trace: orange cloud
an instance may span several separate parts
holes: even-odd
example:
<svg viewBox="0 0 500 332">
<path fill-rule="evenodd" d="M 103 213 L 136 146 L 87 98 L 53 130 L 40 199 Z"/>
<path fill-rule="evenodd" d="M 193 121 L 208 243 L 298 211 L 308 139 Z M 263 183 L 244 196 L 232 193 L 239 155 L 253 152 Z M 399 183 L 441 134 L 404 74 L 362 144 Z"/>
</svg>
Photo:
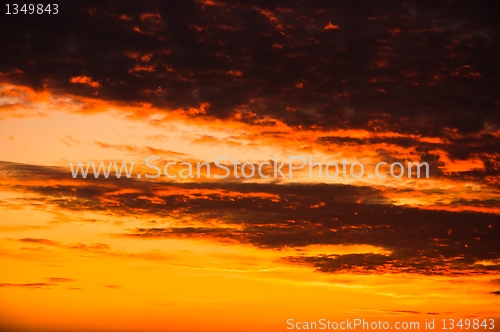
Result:
<svg viewBox="0 0 500 332">
<path fill-rule="evenodd" d="M 102 86 L 97 81 L 93 81 L 91 77 L 85 76 L 75 76 L 77 77 L 72 77 L 70 80 L 71 83 L 88 85 L 94 88 L 98 88 Z"/>
<path fill-rule="evenodd" d="M 329 22 L 324 28 L 324 30 L 326 30 L 335 29 L 333 30 L 339 29 L 339 26 L 335 24 L 332 24 L 332 22 Z"/>
</svg>

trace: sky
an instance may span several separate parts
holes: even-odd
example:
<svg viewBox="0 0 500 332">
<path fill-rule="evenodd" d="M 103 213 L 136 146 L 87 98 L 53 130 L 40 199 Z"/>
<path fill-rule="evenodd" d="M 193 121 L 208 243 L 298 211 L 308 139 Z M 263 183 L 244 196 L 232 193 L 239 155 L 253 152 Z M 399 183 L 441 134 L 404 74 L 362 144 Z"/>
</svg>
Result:
<svg viewBox="0 0 500 332">
<path fill-rule="evenodd" d="M 435 320 L 438 331 L 448 319 L 491 320 L 500 327 L 500 30 L 495 1 L 384 1 L 356 3 L 351 1 L 77 1 L 58 4 L 58 13 L 28 14 L 7 14 L 3 5 L 0 23 L 0 325 L 1 331 L 286 331 L 289 318 L 297 322 L 358 319 L 393 322 Z M 285 177 L 273 177 L 273 169 L 291 156 L 303 156 L 323 164 L 345 160 L 348 166 L 363 163 L 366 175 L 360 177 L 327 177 L 324 169 L 284 165 Z M 133 177 L 73 177 L 70 166 L 79 163 L 134 163 Z M 372 178 L 377 162 L 395 163 L 427 162 L 430 177 Z M 144 162 L 148 156 L 158 156 L 150 162 L 162 170 L 169 161 L 178 163 L 168 168 L 171 175 L 181 170 L 180 162 L 210 162 L 212 172 L 193 178 L 146 177 L 156 172 Z M 271 177 L 237 177 L 233 169 L 235 161 L 256 165 L 267 162 L 263 172 Z M 213 161 L 218 156 L 224 156 L 222 163 L 232 169 L 228 176 L 221 179 Z"/>
</svg>

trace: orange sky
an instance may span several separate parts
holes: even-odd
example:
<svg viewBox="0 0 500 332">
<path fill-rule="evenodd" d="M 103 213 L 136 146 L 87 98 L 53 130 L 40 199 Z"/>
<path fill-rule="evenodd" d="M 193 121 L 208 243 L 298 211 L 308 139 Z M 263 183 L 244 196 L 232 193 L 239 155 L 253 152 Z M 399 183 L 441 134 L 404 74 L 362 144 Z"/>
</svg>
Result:
<svg viewBox="0 0 500 332">
<path fill-rule="evenodd" d="M 152 0 L 126 8 L 115 4 L 73 4 L 55 18 L 38 17 L 40 32 L 10 17 L 5 21 L 18 28 L 13 35 L 0 38 L 0 50 L 5 58 L 0 67 L 0 328 L 4 331 L 286 331 L 288 318 L 300 321 L 363 319 L 372 321 L 436 321 L 438 331 L 443 319 L 491 319 L 500 326 L 500 217 L 500 127 L 497 97 L 488 89 L 499 77 L 488 54 L 498 49 L 492 37 L 498 34 L 485 9 L 436 7 L 415 4 L 398 7 L 368 5 L 362 14 L 342 3 L 317 8 L 309 4 L 255 5 L 206 1 L 175 8 Z M 152 154 L 161 158 L 154 163 L 162 168 L 168 161 L 211 162 L 219 155 L 255 164 L 295 156 L 313 156 L 317 162 L 362 162 L 368 175 L 378 162 L 429 162 L 430 178 L 310 178 L 306 169 L 294 172 L 294 179 L 229 178 L 172 179 L 166 178 L 72 178 L 69 162 L 135 162 L 134 174 L 151 172 L 143 161 Z M 38 46 L 62 44 L 60 52 Z M 484 19 L 479 28 L 468 11 Z M 69 26 L 72 21 L 92 30 Z M 352 23 L 362 21 L 359 31 Z M 247 44 L 237 36 L 247 36 Z"/>
</svg>

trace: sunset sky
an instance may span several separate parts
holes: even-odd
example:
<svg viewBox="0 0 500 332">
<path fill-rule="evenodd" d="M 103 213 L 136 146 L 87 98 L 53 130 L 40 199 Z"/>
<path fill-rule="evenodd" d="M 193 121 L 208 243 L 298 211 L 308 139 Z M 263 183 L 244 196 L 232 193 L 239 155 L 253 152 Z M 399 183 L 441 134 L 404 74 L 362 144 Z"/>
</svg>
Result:
<svg viewBox="0 0 500 332">
<path fill-rule="evenodd" d="M 0 20 L 0 331 L 102 332 L 107 331 L 287 331 L 287 320 L 303 321 L 360 319 L 391 322 L 454 319 L 492 319 L 500 327 L 500 29 L 496 1 L 216 1 L 82 1 L 60 2 L 58 14 L 8 14 L 2 4 Z M 294 171 L 294 178 L 213 178 L 217 171 L 199 178 L 145 178 L 155 171 L 144 164 L 148 155 L 160 158 L 151 162 L 162 169 L 167 162 L 178 162 L 170 169 L 173 175 L 181 162 L 213 162 L 216 156 L 229 156 L 224 164 L 232 168 L 233 161 L 269 164 L 264 173 L 272 175 L 275 162 L 287 161 L 289 156 L 311 156 L 316 162 L 363 163 L 366 175 L 360 178 L 329 177 L 309 176 L 307 168 Z M 134 177 L 73 177 L 69 163 L 134 162 Z M 428 162 L 430 178 L 377 178 L 369 176 L 378 162 Z"/>
</svg>

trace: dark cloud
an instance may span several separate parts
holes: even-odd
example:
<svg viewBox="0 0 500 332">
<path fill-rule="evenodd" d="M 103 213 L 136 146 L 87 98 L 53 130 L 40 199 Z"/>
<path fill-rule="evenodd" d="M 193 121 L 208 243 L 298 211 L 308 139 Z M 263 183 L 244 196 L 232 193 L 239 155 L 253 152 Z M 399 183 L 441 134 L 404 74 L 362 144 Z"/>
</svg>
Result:
<svg viewBox="0 0 500 332">
<path fill-rule="evenodd" d="M 25 243 L 41 244 L 55 246 L 59 246 L 59 243 L 51 240 L 40 238 L 25 238 L 18 240 Z"/>
<path fill-rule="evenodd" d="M 51 278 L 47 278 L 45 279 L 49 281 L 49 283 L 40 282 L 36 283 L 0 283 L 0 288 L 5 287 L 15 287 L 33 289 L 50 289 L 49 287 L 53 286 L 57 286 L 58 283 L 70 282 L 74 282 L 75 280 L 74 279 L 57 277 L 53 277 Z"/>
<path fill-rule="evenodd" d="M 500 222 L 498 215 L 485 213 L 436 211 L 393 205 L 384 197 L 383 192 L 373 188 L 346 185 L 214 182 L 183 183 L 139 181 L 130 179 L 89 180 L 84 183 L 74 180 L 76 184 L 43 185 L 43 177 L 62 178 L 62 169 L 3 163 L 3 170 L 8 172 L 13 180 L 31 179 L 27 186 L 21 181 L 7 188 L 39 194 L 27 202 L 40 203 L 68 210 L 91 211 L 126 216 L 142 215 L 156 220 L 154 227 L 131 229 L 120 236 L 146 239 L 157 238 L 209 238 L 225 242 L 239 242 L 270 249 L 299 248 L 310 245 L 369 245 L 385 249 L 388 254 L 309 255 L 304 254 L 284 258 L 287 262 L 311 265 L 324 273 L 336 273 L 350 270 L 369 273 L 410 272 L 429 274 L 497 274 L 500 266 L 488 263 L 500 260 Z M 58 246 L 68 249 L 104 253 L 108 252 L 109 246 L 105 244 L 63 244 L 45 239 L 24 238 L 19 241 Z M 163 218 L 170 220 L 166 228 Z"/>
<path fill-rule="evenodd" d="M 430 275 L 459 275 L 488 274 L 492 273 L 497 274 L 500 269 L 500 265 L 489 266 L 485 266 L 475 262 L 476 258 L 470 255 L 452 254 L 448 249 L 446 253 L 438 253 L 438 250 L 429 251 L 406 248 L 406 250 L 399 248 L 389 255 L 374 254 L 370 253 L 366 254 L 326 255 L 295 257 L 288 257 L 284 259 L 292 263 L 307 264 L 315 267 L 317 271 L 327 273 L 349 273 L 371 274 L 378 273 L 382 274 L 391 273 L 416 273 Z"/>
<path fill-rule="evenodd" d="M 208 103 L 205 116 L 228 118 L 238 110 L 244 113 L 240 120 L 251 123 L 268 119 L 279 119 L 292 126 L 335 128 L 363 128 L 429 135 L 445 135 L 450 129 L 466 135 L 499 128 L 498 98 L 500 41 L 494 1 L 411 2 L 381 1 L 357 5 L 344 1 L 316 3 L 301 1 L 257 2 L 219 1 L 213 4 L 187 1 L 143 1 L 136 3 L 89 1 L 82 0 L 61 5 L 59 15 L 5 15 L 0 24 L 2 35 L 0 46 L 2 79 L 36 88 L 121 102 L 147 102 L 160 107 L 186 109 Z M 453 151 L 459 158 L 464 153 Z"/>
<path fill-rule="evenodd" d="M 479 159 L 484 163 L 484 167 L 473 171 L 460 172 L 452 173 L 448 172 L 445 174 L 447 178 L 459 180 L 465 180 L 484 181 L 486 177 L 498 177 L 500 174 L 500 155 L 498 152 L 498 146 L 500 146 L 500 137 L 489 134 L 481 134 L 481 135 L 465 137 L 450 137 L 444 136 L 441 143 L 435 142 L 433 143 L 422 141 L 420 137 L 375 137 L 363 138 L 341 137 L 320 137 L 317 142 L 326 146 L 330 145 L 336 149 L 340 145 L 348 147 L 386 143 L 384 144 L 393 145 L 407 149 L 414 148 L 418 154 L 420 160 L 429 163 L 429 168 L 432 170 L 431 177 L 439 177 L 443 176 L 443 162 L 439 160 L 439 156 L 436 151 L 445 151 L 452 162 L 473 159 Z M 382 149 L 378 149 L 378 159 L 390 162 L 406 162 L 408 161 L 415 162 L 415 160 L 408 160 L 400 159 L 397 152 L 392 152 Z"/>
<path fill-rule="evenodd" d="M 26 283 L 22 284 L 18 283 L 0 283 L 0 288 L 5 287 L 17 287 L 33 289 L 39 289 L 53 286 L 56 284 L 46 283 Z"/>
<path fill-rule="evenodd" d="M 347 148 L 361 144 L 385 144 L 415 149 L 416 155 L 430 164 L 432 178 L 443 175 L 443 161 L 437 151 L 443 151 L 452 161 L 472 159 L 482 161 L 484 168 L 445 173 L 451 179 L 480 182 L 499 188 L 500 156 L 498 152 L 500 121 L 498 90 L 500 83 L 500 70 L 497 59 L 500 54 L 499 26 L 496 21 L 494 1 L 410 2 L 384 1 L 356 6 L 344 1 L 318 4 L 301 1 L 256 2 L 225 1 L 209 4 L 198 1 L 167 1 L 151 0 L 133 4 L 81 0 L 62 6 L 60 14 L 31 16 L 6 15 L 0 23 L 0 80 L 60 94 L 69 94 L 106 100 L 125 105 L 147 103 L 164 110 L 183 109 L 193 117 L 232 118 L 242 122 L 270 126 L 262 135 L 281 137 L 276 128 L 277 119 L 295 128 L 344 129 L 363 129 L 375 132 L 396 132 L 407 137 L 350 138 L 322 137 L 318 142 L 338 150 L 338 143 Z M 399 153 L 378 149 L 379 157 L 399 162 Z M 419 139 L 428 136 L 442 138 L 442 143 L 429 143 Z M 121 148 L 98 142 L 101 147 Z M 161 151 L 146 147 L 140 151 Z M 162 154 L 175 155 L 171 150 Z"/>
</svg>

